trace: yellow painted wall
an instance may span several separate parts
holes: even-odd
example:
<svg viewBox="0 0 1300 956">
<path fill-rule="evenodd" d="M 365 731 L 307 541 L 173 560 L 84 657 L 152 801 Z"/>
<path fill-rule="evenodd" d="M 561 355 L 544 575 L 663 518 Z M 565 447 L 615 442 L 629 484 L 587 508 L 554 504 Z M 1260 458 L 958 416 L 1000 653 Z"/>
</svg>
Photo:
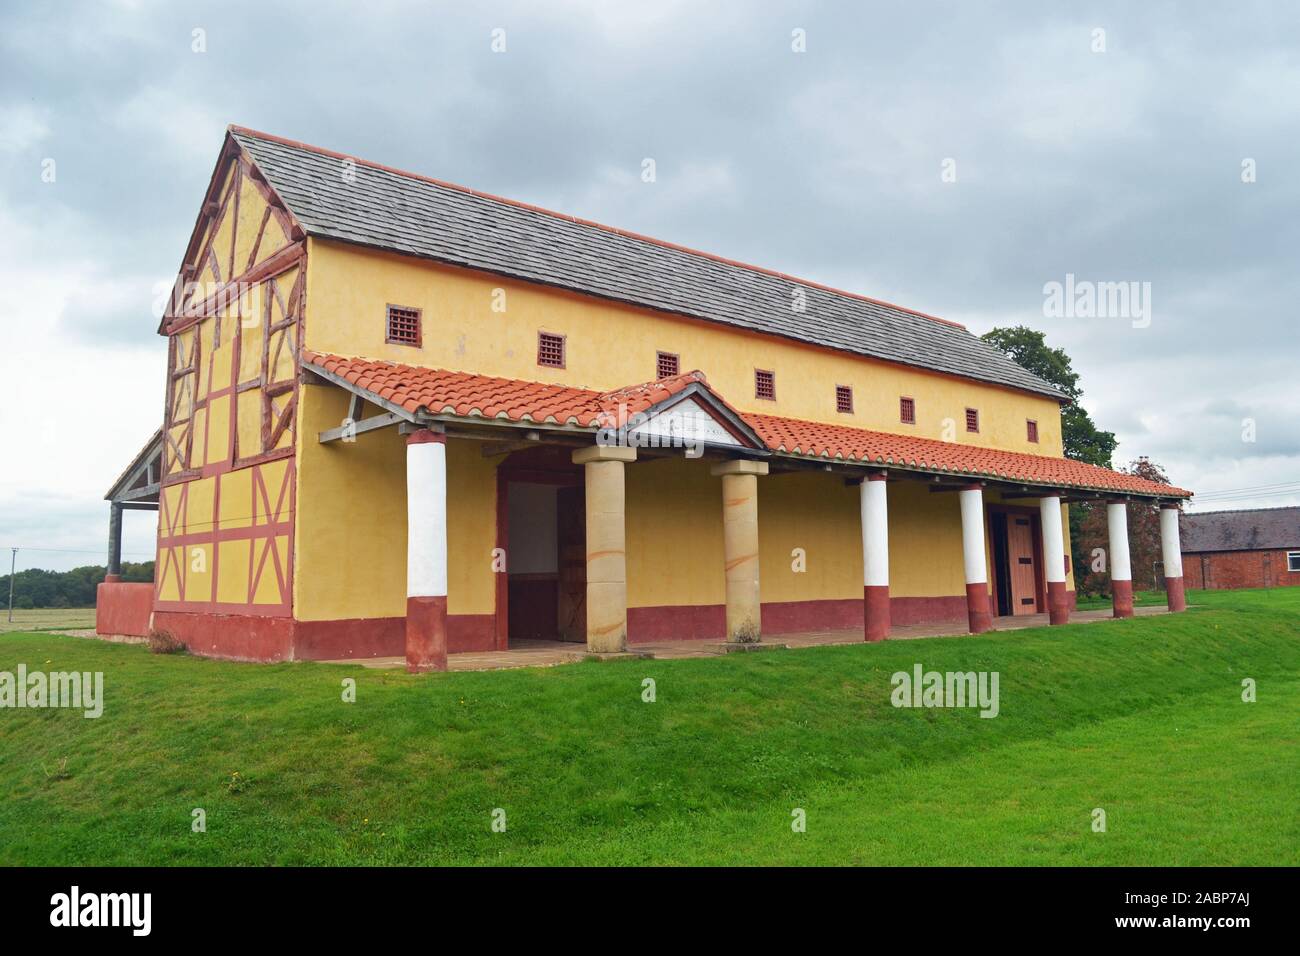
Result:
<svg viewBox="0 0 1300 956">
<path fill-rule="evenodd" d="M 628 606 L 713 605 L 724 603 L 721 482 L 709 474 L 709 462 L 671 458 L 643 459 L 626 467 Z M 763 602 L 861 599 L 863 578 L 858 487 L 845 484 L 842 476 L 812 471 L 776 473 L 758 479 L 758 498 L 761 590 Z M 891 595 L 895 597 L 964 596 L 965 592 L 959 497 L 955 492 L 933 493 L 924 482 L 900 480 L 888 484 Z M 795 571 L 793 549 L 803 548 L 806 571 Z M 1066 552 L 1070 546 L 1065 507 L 1061 508 Z M 1000 503 L 1000 495 L 986 491 L 986 503 Z M 987 538 L 988 566 L 992 568 L 991 538 Z M 1067 577 L 1067 587 L 1073 589 L 1073 575 Z"/>
<path fill-rule="evenodd" d="M 294 609 L 298 620 L 328 620 L 404 616 L 406 612 L 406 491 L 405 438 L 393 427 L 360 434 L 353 443 L 339 441 L 321 445 L 317 439 L 318 432 L 340 425 L 347 413 L 347 396 L 339 388 L 305 385 L 301 391 L 296 546 L 298 561 L 294 582 Z M 479 442 L 452 439 L 447 442 L 449 587 L 449 614 L 492 614 L 495 602 L 495 581 L 490 560 L 496 533 L 495 460 L 482 457 Z M 369 407 L 363 416 L 379 412 Z"/>
<path fill-rule="evenodd" d="M 707 322 L 679 318 L 522 282 L 314 238 L 309 246 L 307 347 L 317 351 L 605 390 L 654 379 L 656 350 L 679 353 L 682 370 L 701 369 L 721 395 L 741 410 L 944 439 L 946 419 L 956 442 L 1055 456 L 1061 455 L 1059 407 L 1055 401 L 1025 393 L 733 329 Z M 385 309 L 389 303 L 423 309 L 423 347 L 385 344 Z M 536 365 L 536 342 L 539 329 L 567 336 L 567 368 L 560 370 Z M 772 369 L 776 376 L 776 402 L 754 399 L 754 368 Z M 835 385 L 854 388 L 854 414 L 835 412 Z M 915 398 L 917 425 L 899 423 L 899 396 Z M 967 406 L 980 409 L 981 433 L 969 434 L 963 428 Z M 1027 442 L 1026 419 L 1039 422 L 1040 444 Z M 505 289 L 506 312 L 493 312 L 493 289 Z"/>
<path fill-rule="evenodd" d="M 625 531 L 627 558 L 627 597 L 629 608 L 671 605 L 716 605 L 725 603 L 724 562 L 721 479 L 709 474 L 710 461 L 673 458 L 643 459 L 625 466 Z M 762 525 L 762 490 L 760 486 L 760 529 Z"/>
</svg>

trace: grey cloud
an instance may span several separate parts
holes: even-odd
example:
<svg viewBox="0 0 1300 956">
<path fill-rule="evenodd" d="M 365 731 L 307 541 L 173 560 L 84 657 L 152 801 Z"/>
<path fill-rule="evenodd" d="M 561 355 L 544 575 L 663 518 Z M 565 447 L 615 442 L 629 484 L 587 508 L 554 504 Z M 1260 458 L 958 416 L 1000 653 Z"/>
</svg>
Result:
<svg viewBox="0 0 1300 956">
<path fill-rule="evenodd" d="M 227 122 L 240 123 L 899 302 L 968 323 L 975 331 L 1020 322 L 1042 329 L 1072 355 L 1100 425 L 1121 434 L 1121 458 L 1162 454 L 1180 484 L 1217 486 L 1234 454 L 1219 400 L 1262 410 L 1255 458 L 1270 453 L 1299 472 L 1292 379 L 1300 345 L 1295 249 L 1300 247 L 1300 123 L 1299 8 L 1269 2 L 1179 7 L 1108 2 L 1080 8 L 1022 4 L 739 4 L 487 3 L 468 6 L 223 3 L 6 4 L 0 12 L 0 116 L 37 116 L 44 135 L 0 141 L 0 213 L 32 226 L 31 266 L 138 282 L 175 271 Z M 1120 320 L 1063 320 L 1044 317 L 1042 285 L 1070 274 L 1097 281 L 1151 281 L 1155 320 L 1141 331 Z M 59 320 L 87 343 L 152 347 L 155 324 L 147 303 L 97 294 Z M 656 159 L 660 182 L 648 187 L 636 176 L 643 157 Z M 58 185 L 39 182 L 39 162 L 58 158 Z M 507 29 L 508 53 L 489 52 L 492 28 Z M 792 28 L 807 30 L 808 53 L 790 52 Z M 1107 53 L 1090 52 L 1092 28 L 1106 29 Z M 958 182 L 940 182 L 940 162 L 956 159 Z M 121 427 L 141 431 L 159 412 L 151 408 Z M 206 29 L 207 53 L 190 52 L 193 28 Z M 1242 159 L 1256 160 L 1258 182 L 1241 183 Z"/>
</svg>

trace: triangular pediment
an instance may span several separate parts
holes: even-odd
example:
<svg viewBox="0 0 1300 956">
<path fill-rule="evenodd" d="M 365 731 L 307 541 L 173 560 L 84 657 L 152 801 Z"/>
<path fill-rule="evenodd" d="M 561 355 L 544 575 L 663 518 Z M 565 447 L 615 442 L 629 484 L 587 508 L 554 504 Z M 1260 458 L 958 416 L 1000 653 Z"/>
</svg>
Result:
<svg viewBox="0 0 1300 956">
<path fill-rule="evenodd" d="M 240 283 L 255 281 L 291 254 L 305 233 L 236 138 L 227 132 L 170 295 L 164 305 L 159 331 L 164 332 L 179 319 L 202 313 L 210 303 L 238 288 Z"/>
<path fill-rule="evenodd" d="M 681 391 L 633 416 L 627 423 L 628 435 L 647 440 L 651 445 L 702 444 L 726 447 L 763 450 L 765 446 L 750 426 L 728 404 L 712 391 L 705 381 L 699 380 Z"/>
</svg>

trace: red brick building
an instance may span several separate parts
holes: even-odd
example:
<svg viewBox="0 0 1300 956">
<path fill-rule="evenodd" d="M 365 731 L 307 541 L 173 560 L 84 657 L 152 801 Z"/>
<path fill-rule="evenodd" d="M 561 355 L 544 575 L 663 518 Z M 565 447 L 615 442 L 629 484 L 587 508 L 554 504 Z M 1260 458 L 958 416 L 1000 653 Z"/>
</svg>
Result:
<svg viewBox="0 0 1300 956">
<path fill-rule="evenodd" d="M 1189 588 L 1230 589 L 1300 585 L 1300 507 L 1273 508 L 1186 514 L 1181 515 L 1181 535 L 1185 584 Z"/>
</svg>

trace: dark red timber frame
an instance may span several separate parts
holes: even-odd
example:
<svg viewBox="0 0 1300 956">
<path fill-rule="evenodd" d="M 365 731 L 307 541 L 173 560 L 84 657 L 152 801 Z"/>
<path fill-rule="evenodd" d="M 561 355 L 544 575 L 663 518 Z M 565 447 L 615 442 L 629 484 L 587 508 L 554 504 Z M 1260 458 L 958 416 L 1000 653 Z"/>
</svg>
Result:
<svg viewBox="0 0 1300 956">
<path fill-rule="evenodd" d="M 229 137 L 216 166 L 181 269 L 159 331 L 169 336 L 169 366 L 161 485 L 181 487 L 173 510 L 161 494 L 157 549 L 162 567 L 156 581 L 155 606 L 159 611 L 234 613 L 266 617 L 292 616 L 293 545 L 296 484 L 297 405 L 305 313 L 307 259 L 305 233 L 237 143 Z M 188 561 L 178 560 L 171 550 L 199 544 L 211 545 L 211 591 L 206 600 L 161 601 L 157 597 L 168 573 L 174 573 L 182 595 Z M 224 455 L 192 468 L 195 413 L 221 397 L 229 400 L 228 430 Z M 218 602 L 221 541 L 249 540 L 248 589 L 243 602 Z M 240 382 L 245 300 L 237 297 L 239 287 L 261 284 L 261 353 L 257 376 Z M 251 488 L 246 527 L 220 528 L 222 477 L 231 471 L 251 468 Z M 251 183 L 267 204 L 246 263 L 237 263 L 239 197 L 245 182 Z M 258 448 L 244 449 L 239 446 L 239 395 L 254 388 L 261 393 Z M 213 477 L 212 516 L 193 516 L 210 530 L 178 533 L 181 524 L 190 524 L 188 483 L 194 479 Z M 204 357 L 201 336 L 195 332 L 191 353 L 178 369 L 179 336 L 213 315 L 213 348 Z M 290 241 L 258 264 L 258 258 L 270 217 L 275 216 Z M 219 286 L 203 301 L 191 301 L 184 293 L 185 283 L 199 278 L 210 265 Z M 214 353 L 221 347 L 231 348 L 231 382 L 213 390 Z M 253 601 L 264 575 L 275 574 L 280 601 L 257 604 Z M 233 217 L 229 250 L 213 248 L 219 230 L 208 227 L 228 215 Z M 260 465 L 288 459 L 278 487 L 269 487 Z M 187 417 L 175 418 L 176 382 L 184 380 L 189 396 Z M 228 336 L 219 313 L 228 299 L 238 302 L 234 328 Z M 291 357 L 288 378 L 270 381 L 286 347 Z M 187 422 L 183 449 L 171 434 L 173 427 Z M 293 286 L 285 288 L 276 279 L 298 266 Z M 204 445 L 211 452 L 211 415 L 205 415 Z M 180 464 L 178 472 L 167 475 L 169 454 Z M 219 192 L 228 170 L 234 171 L 223 198 Z M 275 448 L 287 430 L 291 438 L 286 448 Z M 286 538 L 283 555 L 276 538 Z M 259 556 L 256 541 L 267 541 Z M 200 384 L 210 389 L 199 398 Z"/>
<path fill-rule="evenodd" d="M 495 650 L 506 650 L 509 646 L 509 624 L 508 571 L 510 558 L 508 517 L 509 513 L 508 500 L 510 482 L 567 486 L 581 486 L 585 482 L 582 467 L 567 462 L 572 448 L 560 446 L 550 446 L 507 457 L 497 468 L 496 521 L 496 545 L 506 557 L 507 572 L 497 572 L 495 584 Z"/>
<path fill-rule="evenodd" d="M 986 505 L 986 542 L 993 542 L 992 528 L 995 520 L 1005 521 L 1009 515 L 1029 516 L 1035 571 L 1035 613 L 1047 612 L 1045 569 L 1043 562 L 1041 514 L 1037 507 L 996 503 Z M 997 560 L 991 560 L 990 565 L 990 599 L 993 603 L 994 617 L 1002 616 L 997 613 L 997 599 L 999 582 L 1003 576 L 1009 575 L 1009 569 L 1002 568 Z"/>
</svg>

